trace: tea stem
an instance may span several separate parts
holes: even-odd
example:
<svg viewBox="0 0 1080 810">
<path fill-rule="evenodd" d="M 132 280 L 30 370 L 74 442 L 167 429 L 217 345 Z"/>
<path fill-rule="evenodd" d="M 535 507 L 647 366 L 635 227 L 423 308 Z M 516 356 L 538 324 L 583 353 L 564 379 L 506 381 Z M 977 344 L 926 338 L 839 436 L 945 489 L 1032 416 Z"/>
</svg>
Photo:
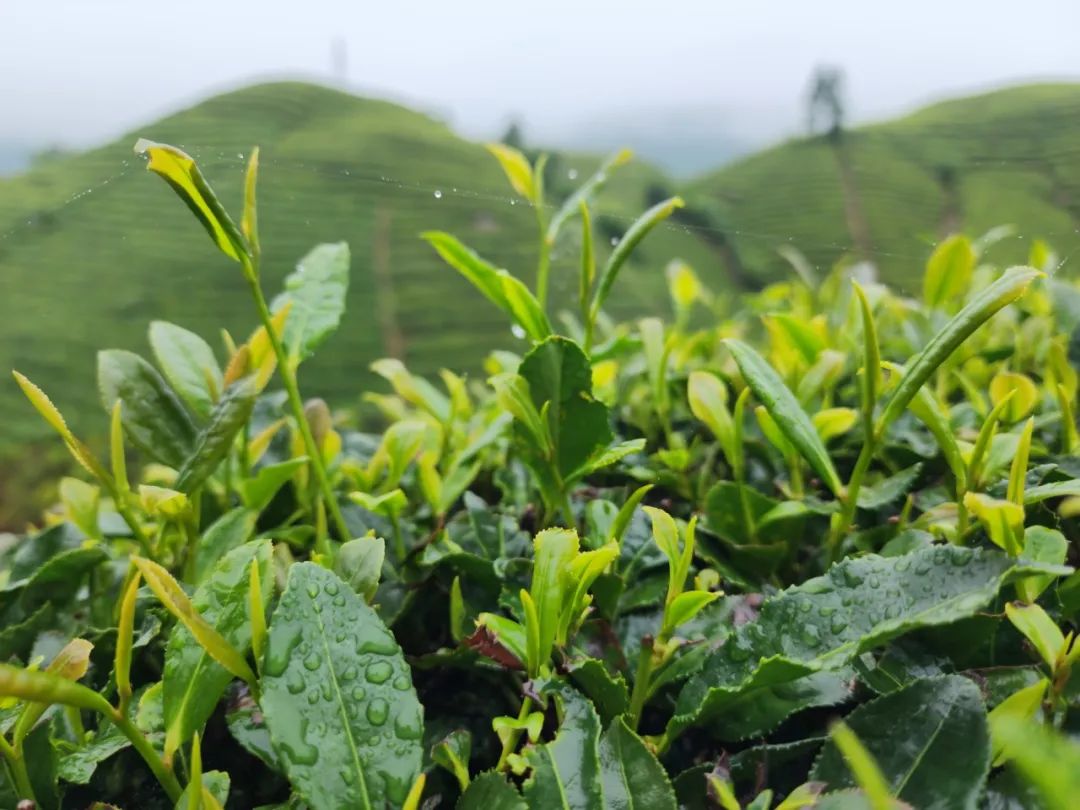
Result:
<svg viewBox="0 0 1080 810">
<path fill-rule="evenodd" d="M 29 799 L 32 803 L 36 801 L 23 757 L 15 749 L 6 738 L 0 735 L 0 753 L 9 766 L 16 791 L 20 799 Z"/>
<path fill-rule="evenodd" d="M 863 481 L 876 449 L 877 439 L 876 435 L 870 435 L 863 445 L 845 491 L 842 509 L 837 520 L 833 526 L 829 542 L 831 559 L 836 560 L 844 537 L 851 527 L 856 513 L 858 497 Z"/>
<path fill-rule="evenodd" d="M 116 711 L 110 716 L 114 723 L 121 732 L 125 735 L 153 773 L 172 802 L 177 803 L 183 791 L 175 776 L 166 766 L 155 750 L 142 733 L 131 721 L 127 716 Z"/>
<path fill-rule="evenodd" d="M 522 728 L 516 728 L 511 730 L 503 744 L 499 759 L 495 770 L 500 771 L 505 769 L 508 758 L 513 753 L 517 746 L 522 732 Z M 532 701 L 530 697 L 525 697 L 522 702 L 518 717 L 518 721 L 519 725 L 524 723 L 532 709 Z"/>
<path fill-rule="evenodd" d="M 305 415 L 295 372 L 272 322 L 272 316 L 258 280 L 258 273 L 248 258 L 245 262 L 246 273 L 261 321 L 266 330 L 271 347 L 277 359 L 279 375 L 285 387 L 288 401 L 322 494 L 323 499 L 341 540 L 348 541 L 350 533 L 341 511 L 323 461 L 322 454 L 316 443 Z"/>
<path fill-rule="evenodd" d="M 628 724 L 635 733 L 648 695 L 649 683 L 651 679 L 653 664 L 654 642 L 650 636 L 645 636 L 642 640 L 634 681 L 628 713 Z"/>
</svg>

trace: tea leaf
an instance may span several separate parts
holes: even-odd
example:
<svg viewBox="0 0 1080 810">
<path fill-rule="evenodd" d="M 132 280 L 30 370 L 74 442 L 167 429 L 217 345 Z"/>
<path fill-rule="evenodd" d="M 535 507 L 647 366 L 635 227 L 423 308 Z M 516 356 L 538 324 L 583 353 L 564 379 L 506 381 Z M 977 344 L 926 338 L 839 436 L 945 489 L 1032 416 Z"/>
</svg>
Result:
<svg viewBox="0 0 1080 810">
<path fill-rule="evenodd" d="M 219 249 L 228 257 L 239 262 L 247 255 L 247 246 L 243 237 L 204 178 L 193 158 L 174 146 L 140 139 L 135 144 L 135 152 L 148 156 L 148 170 L 156 173 L 168 183 L 201 223 Z"/>
<path fill-rule="evenodd" d="M 634 155 L 628 150 L 622 150 L 608 158 L 604 161 L 599 169 L 570 195 L 552 217 L 548 224 L 546 237 L 548 244 L 553 246 L 564 223 L 578 211 L 582 203 L 588 203 L 591 199 L 607 181 L 612 171 L 630 161 Z"/>
<path fill-rule="evenodd" d="M 207 423 L 198 434 L 191 454 L 180 469 L 175 484 L 178 490 L 190 493 L 198 489 L 217 468 L 231 450 L 234 440 L 248 421 L 254 407 L 256 392 L 254 377 L 247 376 L 227 387 L 221 398 L 214 406 Z"/>
<path fill-rule="evenodd" d="M 86 687 L 54 673 L 29 670 L 7 664 L 0 663 L 0 696 L 8 696 L 39 703 L 68 705 L 97 712 L 106 716 L 111 716 L 113 709 L 102 696 Z"/>
<path fill-rule="evenodd" d="M 272 618 L 262 680 L 262 706 L 271 737 L 294 789 L 314 807 L 352 807 L 373 809 L 403 803 L 421 765 L 422 709 L 412 685 L 411 674 L 392 635 L 362 598 L 332 573 L 310 562 L 292 565 L 286 587 Z"/>
<path fill-rule="evenodd" d="M 235 666 L 234 656 L 247 667 L 243 654 L 251 644 L 251 625 L 249 620 L 248 601 L 251 566 L 258 566 L 264 603 L 270 599 L 272 584 L 270 566 L 271 544 L 264 540 L 246 544 L 225 554 L 194 593 L 187 611 L 200 618 L 194 623 L 201 629 L 195 633 L 188 621 L 174 630 L 166 648 L 163 678 L 163 707 L 166 732 L 165 746 L 166 756 L 170 756 L 206 723 L 235 673 L 230 671 Z M 217 639 L 214 653 L 209 648 L 213 641 L 204 634 L 207 628 Z M 224 646 L 233 652 L 223 655 L 216 648 Z M 230 668 L 223 667 L 220 656 L 230 661 Z"/>
<path fill-rule="evenodd" d="M 591 373 L 589 361 L 576 343 L 560 336 L 553 336 L 533 348 L 520 363 L 519 374 L 528 384 L 529 394 L 536 410 L 541 411 L 547 404 L 546 425 L 554 452 L 553 460 L 560 475 L 566 478 L 585 464 L 597 449 L 610 443 L 613 435 L 609 424 L 607 407 L 591 397 Z"/>
<path fill-rule="evenodd" d="M 439 232 L 427 232 L 422 235 L 447 263 L 467 279 L 482 293 L 515 321 L 533 341 L 541 341 L 552 334 L 551 326 L 540 304 L 524 284 L 504 270 L 499 270 L 482 259 L 452 236 Z"/>
<path fill-rule="evenodd" d="M 724 342 L 738 365 L 748 386 L 763 405 L 785 436 L 817 473 L 835 495 L 842 495 L 844 488 L 829 456 L 815 428 L 794 396 L 771 366 L 750 346 L 736 339 L 729 339 Z"/>
<path fill-rule="evenodd" d="M 73 682 L 82 678 L 88 671 L 93 644 L 83 639 L 78 638 L 71 641 L 58 652 L 45 670 L 45 674 L 54 675 Z M 13 741 L 17 747 L 26 737 L 48 707 L 48 703 L 38 702 L 31 702 L 24 707 L 15 724 L 12 734 Z"/>
<path fill-rule="evenodd" d="M 337 328 L 345 310 L 349 279 L 350 252 L 346 242 L 320 244 L 307 253 L 299 262 L 295 270 L 284 280 L 284 291 L 275 298 L 271 306 L 273 312 L 279 312 L 287 306 L 292 306 L 284 328 L 283 341 L 287 355 L 297 363 L 310 357 L 314 352 Z"/>
<path fill-rule="evenodd" d="M 908 370 L 885 407 L 876 424 L 876 432 L 880 437 L 891 423 L 904 411 L 919 389 L 968 337 L 997 312 L 1023 295 L 1034 280 L 1042 276 L 1041 272 L 1031 268 L 1013 267 L 995 282 L 972 298 L 966 306 L 946 324 L 907 365 Z"/>
<path fill-rule="evenodd" d="M 912 630 L 946 624 L 972 615 L 988 605 L 1004 585 L 1027 574 L 1064 572 L 1068 569 L 1017 562 L 1000 553 L 956 547 L 928 547 L 900 557 L 887 558 L 872 556 L 848 559 L 831 567 L 825 575 L 791 588 L 764 602 L 757 620 L 738 628 L 724 646 L 707 659 L 701 671 L 684 686 L 667 732 L 668 738 L 696 722 L 703 722 L 727 710 L 739 698 L 755 690 L 768 689 L 818 671 L 842 667 L 860 653 Z"/>
<path fill-rule="evenodd" d="M 860 706 L 844 720 L 847 725 L 877 763 L 891 793 L 913 807 L 929 810 L 950 810 L 976 807 L 990 764 L 990 740 L 981 693 L 975 683 L 961 676 L 950 675 L 926 679 Z M 835 743 L 827 741 L 810 775 L 811 779 L 827 783 L 830 789 L 837 790 L 855 785 Z M 961 758 L 954 757 L 953 752 L 962 749 L 966 754 Z M 897 746 L 896 739 L 904 739 L 907 744 Z"/>
<path fill-rule="evenodd" d="M 132 561 L 138 568 L 152 590 L 161 602 L 187 629 L 209 655 L 233 675 L 250 683 L 255 681 L 255 677 L 242 654 L 215 630 L 195 608 L 176 580 L 162 566 L 148 559 L 133 556 Z"/>
<path fill-rule="evenodd" d="M 527 749 L 525 757 L 534 770 L 523 786 L 522 793 L 530 810 L 621 807 L 628 808 L 676 808 L 674 793 L 663 769 L 636 734 L 620 719 L 616 719 L 605 733 L 601 734 L 600 722 L 591 704 L 574 689 L 558 681 L 548 681 L 540 688 L 541 693 L 553 697 L 561 707 L 560 729 L 552 742 Z"/>
<path fill-rule="evenodd" d="M 620 270 L 635 248 L 652 229 L 678 209 L 684 206 L 683 200 L 677 196 L 657 204 L 640 216 L 623 235 L 610 255 L 600 276 L 594 293 L 590 310 L 590 317 L 595 322 Z"/>
<path fill-rule="evenodd" d="M 464 791 L 456 806 L 456 810 L 529 810 L 529 807 L 515 788 L 499 772 L 489 771 L 478 776 L 470 782 L 468 789 Z"/>
<path fill-rule="evenodd" d="M 536 187 L 534 183 L 533 171 L 526 157 L 520 152 L 512 147 L 499 143 L 489 143 L 484 146 L 498 161 L 512 187 L 516 192 L 529 201 L 536 201 Z"/>
<path fill-rule="evenodd" d="M 224 386 L 223 375 L 211 348 L 201 337 L 183 328 L 164 321 L 153 321 L 149 329 L 149 341 L 156 360 L 168 382 L 190 408 L 195 415 L 202 419 L 208 418 L 214 403 L 219 397 Z"/>
<path fill-rule="evenodd" d="M 1006 741 L 1004 755 L 1036 789 L 1048 810 L 1072 810 L 1077 795 L 1080 795 L 1080 747 L 1074 741 L 1042 724 L 1009 716 L 995 718 L 994 727 L 995 737 Z"/>
<path fill-rule="evenodd" d="M 106 350 L 98 353 L 98 385 L 102 404 L 106 411 L 111 411 L 118 400 L 123 404 L 123 428 L 130 441 L 151 458 L 178 469 L 190 458 L 195 448 L 198 432 L 192 417 L 176 394 L 152 366 L 136 354 L 122 350 Z"/>
<path fill-rule="evenodd" d="M 943 308 L 955 301 L 961 300 L 967 291 L 976 264 L 976 254 L 969 239 L 961 235 L 953 235 L 944 240 L 936 247 L 927 264 L 924 280 L 924 299 L 931 308 Z"/>
</svg>

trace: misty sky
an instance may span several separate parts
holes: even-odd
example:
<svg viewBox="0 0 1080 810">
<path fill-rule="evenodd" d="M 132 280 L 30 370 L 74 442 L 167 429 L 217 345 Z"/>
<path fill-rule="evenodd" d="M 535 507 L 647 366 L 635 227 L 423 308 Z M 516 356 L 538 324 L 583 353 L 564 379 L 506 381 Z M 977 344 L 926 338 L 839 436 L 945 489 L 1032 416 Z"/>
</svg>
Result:
<svg viewBox="0 0 1080 810">
<path fill-rule="evenodd" d="M 589 122 L 695 107 L 723 115 L 732 134 L 755 142 L 795 131 L 808 75 L 816 63 L 836 63 L 847 69 L 849 102 L 858 120 L 887 116 L 941 97 L 1027 79 L 1080 79 L 1080 0 L 1029 0 L 1025 2 L 925 0 L 756 0 L 650 0 L 547 0 L 539 3 L 516 0 L 289 0 L 186 0 L 182 2 L 122 2 L 118 0 L 0 0 L 0 140 L 82 146 L 100 142 L 215 91 L 259 77 L 295 76 L 331 79 L 331 43 L 337 36 L 347 43 L 349 84 L 354 90 L 395 99 L 440 114 L 468 135 L 492 135 L 513 115 L 522 117 L 532 137 L 556 138 Z"/>
</svg>

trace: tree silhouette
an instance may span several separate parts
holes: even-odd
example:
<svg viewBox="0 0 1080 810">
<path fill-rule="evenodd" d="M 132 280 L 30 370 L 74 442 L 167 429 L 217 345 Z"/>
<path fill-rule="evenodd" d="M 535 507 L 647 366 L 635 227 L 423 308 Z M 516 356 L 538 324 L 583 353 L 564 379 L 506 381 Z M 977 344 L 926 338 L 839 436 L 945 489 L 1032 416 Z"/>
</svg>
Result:
<svg viewBox="0 0 1080 810">
<path fill-rule="evenodd" d="M 811 136 L 819 131 L 835 137 L 842 131 L 845 111 L 844 100 L 844 73 L 839 67 L 823 65 L 816 68 L 811 80 L 807 108 L 807 119 L 808 132 Z"/>
</svg>

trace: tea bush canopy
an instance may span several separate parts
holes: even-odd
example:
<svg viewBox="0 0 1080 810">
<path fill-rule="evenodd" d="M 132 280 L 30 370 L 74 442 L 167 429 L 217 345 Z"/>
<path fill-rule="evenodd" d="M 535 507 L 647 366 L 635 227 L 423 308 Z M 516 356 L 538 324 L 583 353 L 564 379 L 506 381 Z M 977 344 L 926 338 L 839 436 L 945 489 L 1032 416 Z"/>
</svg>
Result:
<svg viewBox="0 0 1080 810">
<path fill-rule="evenodd" d="M 355 251 L 337 238 L 312 246 L 286 280 L 265 271 L 264 257 L 282 223 L 262 215 L 263 152 L 252 152 L 228 194 L 181 148 L 143 139 L 136 148 L 175 208 L 195 214 L 183 231 L 186 250 L 215 250 L 224 260 L 203 269 L 209 284 L 232 284 L 250 300 L 250 315 L 221 351 L 181 324 L 149 323 L 149 354 L 106 347 L 97 356 L 97 407 L 76 422 L 31 375 L 14 372 L 27 409 L 78 466 L 58 484 L 59 503 L 0 552 L 0 805 L 41 807 L 476 808 L 1072 808 L 1077 794 L 1080 576 L 1074 569 L 1080 503 L 1074 338 L 1079 285 L 1037 249 L 1026 264 L 1001 266 L 994 240 L 955 235 L 922 258 L 921 296 L 898 292 L 866 264 L 843 261 L 813 279 L 799 262 L 785 278 L 743 297 L 724 296 L 684 260 L 660 276 L 670 317 L 619 317 L 614 304 L 631 281 L 632 254 L 654 243 L 683 208 L 679 196 L 653 201 L 607 252 L 595 251 L 597 183 L 590 178 L 549 208 L 542 158 L 496 147 L 488 159 L 532 205 L 527 272 L 504 270 L 464 234 L 425 230 L 423 247 L 492 320 L 521 341 L 479 353 L 472 377 L 448 367 L 426 377 L 396 357 L 375 360 L 364 394 L 382 416 L 379 431 L 363 432 L 316 395 L 304 373 L 354 317 Z M 581 230 L 575 262 L 550 262 L 561 227 Z M 130 226 L 158 233 L 180 228 L 168 218 L 145 217 Z M 101 450 L 82 438 L 90 422 L 109 437 Z"/>
</svg>

